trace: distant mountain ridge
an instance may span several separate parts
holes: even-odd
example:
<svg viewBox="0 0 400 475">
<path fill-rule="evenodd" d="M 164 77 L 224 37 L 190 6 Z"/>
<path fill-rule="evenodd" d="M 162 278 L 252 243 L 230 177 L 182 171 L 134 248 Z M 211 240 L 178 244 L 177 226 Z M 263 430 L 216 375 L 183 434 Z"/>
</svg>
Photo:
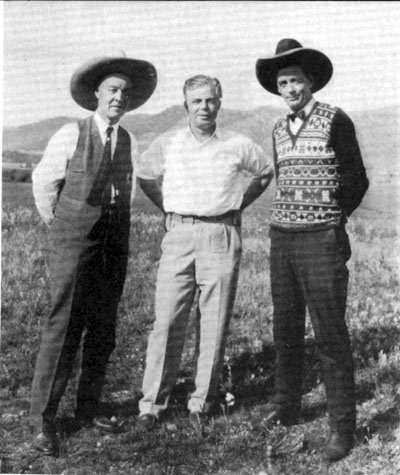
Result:
<svg viewBox="0 0 400 475">
<path fill-rule="evenodd" d="M 3 151 L 39 151 L 43 152 L 51 136 L 64 125 L 78 120 L 77 118 L 60 116 L 52 119 L 47 119 L 37 122 L 16 127 L 4 127 L 3 132 Z M 186 123 L 186 113 L 184 107 L 179 105 L 174 105 L 157 114 L 129 114 L 123 117 L 121 124 L 134 134 L 138 141 L 144 145 L 150 143 L 155 137 L 168 130 L 182 126 Z M 260 127 L 270 125 L 267 131 L 263 130 L 261 135 L 271 134 L 273 122 L 283 113 L 282 111 L 263 107 L 252 111 L 243 111 L 226 109 L 222 108 L 218 117 L 219 126 L 235 129 L 243 129 L 242 134 L 253 136 L 260 136 Z"/>
<path fill-rule="evenodd" d="M 368 163 L 371 156 L 371 163 L 367 166 L 373 166 L 378 155 L 393 156 L 398 150 L 398 128 L 399 108 L 394 106 L 371 111 L 349 113 L 356 128 L 362 150 Z M 267 147 L 271 141 L 272 129 L 277 119 L 285 113 L 285 109 L 275 109 L 264 106 L 250 111 L 233 110 L 222 108 L 218 117 L 218 124 L 222 127 L 230 128 L 251 137 L 263 146 L 267 145 L 266 151 L 271 150 Z M 76 118 L 62 116 L 16 127 L 4 127 L 3 132 L 3 151 L 38 152 L 44 151 L 48 142 L 52 135 L 65 124 L 76 121 Z M 122 124 L 131 131 L 143 146 L 148 145 L 158 135 L 168 130 L 182 126 L 186 123 L 186 113 L 183 106 L 174 105 L 157 114 L 128 114 L 122 120 Z"/>
<path fill-rule="evenodd" d="M 363 204 L 372 209 L 381 209 L 400 208 L 400 171 L 399 148 L 399 107 L 394 106 L 376 110 L 348 113 L 354 122 L 364 161 L 371 185 Z M 78 119 L 69 117 L 57 117 L 35 123 L 3 129 L 3 161 L 19 155 L 10 152 L 30 153 L 33 164 L 39 159 L 52 135 L 65 124 Z M 250 137 L 262 146 L 268 155 L 272 156 L 272 129 L 277 119 L 285 113 L 285 109 L 276 109 L 263 106 L 249 111 L 232 110 L 222 108 L 218 117 L 219 126 L 228 128 Z M 183 126 L 187 121 L 184 106 L 175 105 L 157 114 L 128 114 L 122 120 L 122 124 L 136 136 L 141 151 L 145 150 L 156 137 L 165 131 Z"/>
</svg>

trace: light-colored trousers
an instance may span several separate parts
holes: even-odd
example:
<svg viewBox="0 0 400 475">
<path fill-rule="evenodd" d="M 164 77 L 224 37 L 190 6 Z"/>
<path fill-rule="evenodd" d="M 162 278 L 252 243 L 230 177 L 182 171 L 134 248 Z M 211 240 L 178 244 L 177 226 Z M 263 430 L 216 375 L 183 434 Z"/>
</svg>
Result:
<svg viewBox="0 0 400 475">
<path fill-rule="evenodd" d="M 187 325 L 196 290 L 199 289 L 198 313 L 200 318 L 195 373 L 195 389 L 188 402 L 188 410 L 193 411 L 203 411 L 216 399 L 223 360 L 229 324 L 235 298 L 241 255 L 241 247 L 240 224 L 234 224 L 227 221 L 213 223 L 187 219 L 180 220 L 169 215 L 166 224 L 167 232 L 162 242 L 162 255 L 158 272 L 155 305 L 156 320 L 148 341 L 146 364 L 142 390 L 144 395 L 139 404 L 140 414 L 150 413 L 157 415 L 167 407 L 170 394 L 176 379 L 186 334 Z"/>
</svg>

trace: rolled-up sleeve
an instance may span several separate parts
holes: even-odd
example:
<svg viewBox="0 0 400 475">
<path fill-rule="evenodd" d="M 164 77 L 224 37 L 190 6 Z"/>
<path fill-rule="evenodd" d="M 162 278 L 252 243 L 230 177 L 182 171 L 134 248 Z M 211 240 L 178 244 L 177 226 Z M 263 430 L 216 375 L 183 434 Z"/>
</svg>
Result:
<svg viewBox="0 0 400 475">
<path fill-rule="evenodd" d="M 273 166 L 272 162 L 268 156 L 265 152 L 259 145 L 249 139 L 244 141 L 243 145 L 242 156 L 242 169 L 250 174 L 255 177 L 258 177 L 270 174 L 273 170 Z"/>
<path fill-rule="evenodd" d="M 146 151 L 142 153 L 139 159 L 138 163 L 138 167 L 137 176 L 143 179 L 152 180 L 156 179 L 160 177 L 164 174 L 164 166 L 165 162 L 164 153 L 164 136 L 160 136 L 154 140 Z"/>
<path fill-rule="evenodd" d="M 54 210 L 56 206 L 59 194 L 64 184 L 68 163 L 72 156 L 76 148 L 79 132 L 76 122 L 64 126 L 51 138 L 41 160 L 32 173 L 32 185 L 35 204 L 40 215 L 47 224 L 50 224 L 54 216 Z"/>
</svg>

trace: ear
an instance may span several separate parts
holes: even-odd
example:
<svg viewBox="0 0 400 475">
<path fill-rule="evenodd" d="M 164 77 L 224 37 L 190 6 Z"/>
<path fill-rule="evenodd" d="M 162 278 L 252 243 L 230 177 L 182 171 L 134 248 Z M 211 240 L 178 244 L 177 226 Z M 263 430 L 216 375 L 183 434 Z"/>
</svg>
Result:
<svg viewBox="0 0 400 475">
<path fill-rule="evenodd" d="M 99 92 L 97 88 L 94 93 L 95 96 L 98 100 L 99 98 Z"/>
<path fill-rule="evenodd" d="M 187 113 L 188 111 L 188 107 L 186 101 L 184 101 L 184 107 L 186 111 Z"/>
</svg>

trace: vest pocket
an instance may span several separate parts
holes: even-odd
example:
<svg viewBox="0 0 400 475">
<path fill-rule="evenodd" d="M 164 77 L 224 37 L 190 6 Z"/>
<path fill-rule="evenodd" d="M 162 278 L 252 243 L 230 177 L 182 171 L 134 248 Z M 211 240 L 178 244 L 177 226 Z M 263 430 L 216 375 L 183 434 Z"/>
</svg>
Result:
<svg viewBox="0 0 400 475">
<path fill-rule="evenodd" d="M 83 184 L 85 180 L 85 174 L 84 170 L 68 169 L 66 178 L 64 188 L 62 192 L 68 194 L 72 199 L 74 198 L 80 200 L 83 198 L 82 193 Z"/>
</svg>

